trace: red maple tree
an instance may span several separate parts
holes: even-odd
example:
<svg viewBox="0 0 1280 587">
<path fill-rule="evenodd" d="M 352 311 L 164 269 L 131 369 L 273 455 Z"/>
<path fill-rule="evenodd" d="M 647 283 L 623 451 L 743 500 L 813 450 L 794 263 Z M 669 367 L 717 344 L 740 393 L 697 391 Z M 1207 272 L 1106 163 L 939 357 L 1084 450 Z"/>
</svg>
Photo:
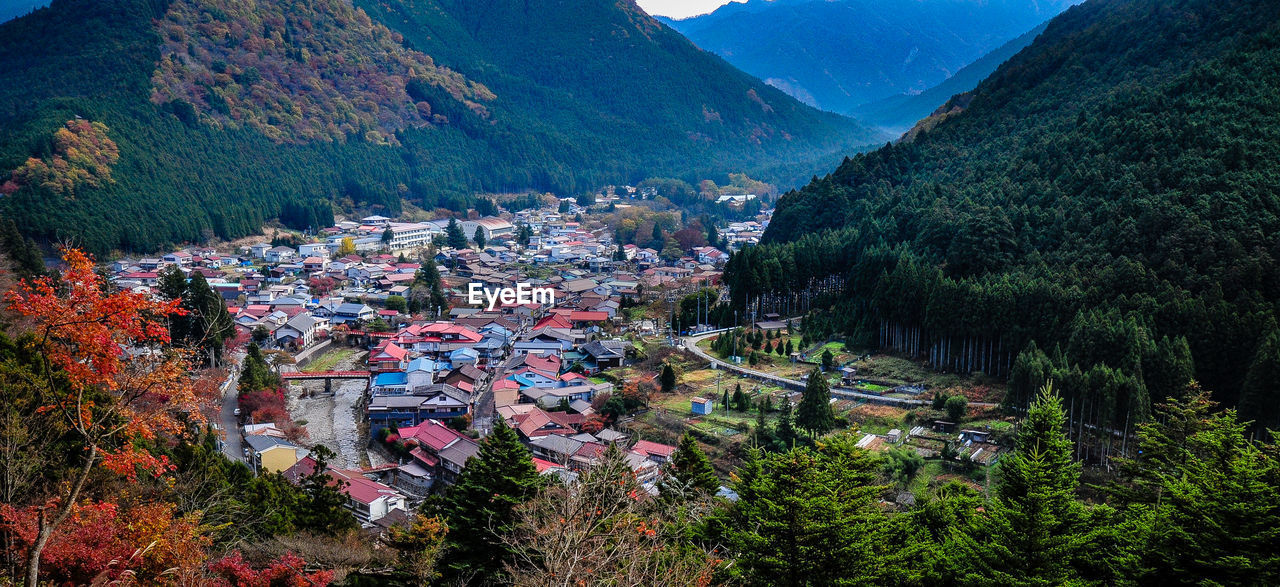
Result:
<svg viewBox="0 0 1280 587">
<path fill-rule="evenodd" d="M 58 528 L 71 515 L 88 478 L 99 461 L 107 469 L 134 478 L 140 473 L 160 475 L 172 468 L 165 457 L 152 454 L 143 447 L 163 435 L 177 435 L 206 422 L 201 407 L 214 399 L 206 394 L 218 386 L 195 385 L 187 355 L 170 347 L 166 317 L 185 313 L 175 302 L 157 301 L 148 295 L 127 291 L 114 292 L 95 271 L 91 257 L 72 247 L 61 254 L 64 266 L 56 278 L 45 277 L 23 282 L 4 296 L 10 309 L 21 317 L 34 337 L 32 345 L 47 360 L 32 385 L 39 391 L 40 410 L 60 418 L 83 448 L 79 469 L 58 496 L 37 508 L 34 539 L 27 552 L 26 585 L 34 586 L 38 583 L 41 554 Z"/>
</svg>

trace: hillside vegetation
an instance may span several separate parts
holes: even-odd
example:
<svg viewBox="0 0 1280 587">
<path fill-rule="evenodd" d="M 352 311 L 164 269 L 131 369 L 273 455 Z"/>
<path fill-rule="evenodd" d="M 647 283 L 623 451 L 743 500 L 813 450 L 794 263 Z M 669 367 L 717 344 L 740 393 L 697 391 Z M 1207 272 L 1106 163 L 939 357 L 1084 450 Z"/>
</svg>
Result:
<svg viewBox="0 0 1280 587">
<path fill-rule="evenodd" d="M 631 2 L 400 2 L 257 0 L 248 3 L 223 0 L 57 0 L 49 7 L 0 26 L 0 183 L 6 187 L 0 210 L 28 235 L 45 242 L 70 240 L 96 253 L 152 251 L 176 243 L 245 236 L 275 217 L 296 229 L 314 228 L 336 212 L 398 214 L 403 200 L 425 209 L 467 210 L 477 192 L 512 192 L 530 189 L 572 194 L 612 183 L 635 183 L 647 177 L 677 177 L 693 182 L 744 170 L 768 180 L 796 183 L 845 152 L 886 138 L 845 118 L 817 111 L 738 71 L 650 19 Z M 73 197 L 22 171 L 33 158 L 53 167 L 59 154 L 58 131 L 77 119 L 88 123 L 118 148 L 118 159 L 109 165 L 110 181 L 72 182 Z"/>
<path fill-rule="evenodd" d="M 1094 417 L 1118 429 L 1142 417 L 1151 399 L 1176 393 L 1192 374 L 1259 425 L 1280 426 L 1280 396 L 1262 374 L 1276 372 L 1275 311 L 1280 295 L 1279 203 L 1274 188 L 1280 144 L 1275 97 L 1280 80 L 1264 73 L 1280 65 L 1273 4 L 1256 1 L 1227 5 L 1210 1 L 1094 0 L 1064 13 L 1028 48 L 1006 63 L 972 93 L 952 99 L 947 117 L 912 140 L 849 159 L 833 173 L 782 197 L 762 247 L 735 257 L 727 277 L 740 304 L 768 291 L 786 291 L 833 272 L 848 277 L 839 328 L 864 340 L 925 358 L 941 368 L 1012 374 L 1011 403 L 1025 402 L 1033 375 L 1053 374 L 1068 395 L 1099 407 Z"/>
</svg>

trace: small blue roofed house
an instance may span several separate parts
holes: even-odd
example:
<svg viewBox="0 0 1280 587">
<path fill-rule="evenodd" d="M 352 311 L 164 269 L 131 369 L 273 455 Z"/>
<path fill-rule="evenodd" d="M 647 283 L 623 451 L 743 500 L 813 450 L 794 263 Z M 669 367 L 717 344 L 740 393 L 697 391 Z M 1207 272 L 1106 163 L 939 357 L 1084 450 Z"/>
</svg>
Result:
<svg viewBox="0 0 1280 587">
<path fill-rule="evenodd" d="M 691 399 L 691 409 L 694 414 L 704 415 L 708 415 L 712 413 L 714 408 L 714 401 L 700 397 L 696 397 Z"/>
<path fill-rule="evenodd" d="M 404 395 L 407 391 L 407 373 L 403 372 L 386 372 L 378 374 L 374 377 L 370 387 L 370 394 L 374 396 L 395 395 Z"/>
<path fill-rule="evenodd" d="M 455 369 L 463 365 L 475 365 L 478 359 L 478 354 L 476 350 L 471 348 L 461 348 L 451 352 L 449 355 L 450 362 Z"/>
</svg>

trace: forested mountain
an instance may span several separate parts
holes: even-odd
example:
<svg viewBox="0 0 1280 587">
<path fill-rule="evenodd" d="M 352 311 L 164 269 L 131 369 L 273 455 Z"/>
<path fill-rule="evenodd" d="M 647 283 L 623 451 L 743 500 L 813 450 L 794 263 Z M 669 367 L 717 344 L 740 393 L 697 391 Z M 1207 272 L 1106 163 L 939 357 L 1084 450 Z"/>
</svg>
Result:
<svg viewBox="0 0 1280 587">
<path fill-rule="evenodd" d="M 700 50 L 628 2 L 388 0 L 380 3 L 338 0 L 57 0 L 48 8 L 0 25 L 0 210 L 29 235 L 46 240 L 70 239 L 95 252 L 151 250 L 169 243 L 244 236 L 275 216 L 298 228 L 326 223 L 338 209 L 398 212 L 403 199 L 425 208 L 466 209 L 475 191 L 542 189 L 566 193 L 658 175 L 698 180 L 740 170 L 786 182 L 807 177 L 835 154 L 885 138 L 846 118 L 814 110 Z"/>
<path fill-rule="evenodd" d="M 954 98 L 939 116 L 925 122 L 913 140 L 848 159 L 833 173 L 782 197 L 762 246 L 734 256 L 726 275 L 738 304 L 773 291 L 803 290 L 812 280 L 833 273 L 848 277 L 836 329 L 928 360 L 941 368 L 1011 375 L 1010 404 L 1024 403 L 1035 380 L 1051 374 L 1077 410 L 1092 409 L 1086 417 L 1118 429 L 1142 418 L 1152 400 L 1176 393 L 1191 375 L 1260 426 L 1280 427 L 1280 399 L 1275 378 L 1280 357 L 1275 306 L 1280 299 L 1280 203 L 1273 178 L 1280 172 L 1280 128 L 1276 116 L 1280 78 L 1263 73 L 1280 67 L 1280 34 L 1274 2 L 1221 3 L 1211 0 L 1092 0 L 1057 17 L 1031 46 L 1008 61 L 971 93 Z"/>
<path fill-rule="evenodd" d="M 902 133 L 946 103 L 953 96 L 973 90 L 980 82 L 994 72 L 999 65 L 1032 43 L 1049 23 L 1045 23 L 1008 42 L 964 67 L 942 82 L 922 92 L 911 94 L 900 94 L 858 106 L 851 112 L 859 121 L 881 128 L 896 135 Z"/>
<path fill-rule="evenodd" d="M 830 111 L 848 113 L 863 104 L 906 93 L 919 92 L 938 84 L 970 63 L 1042 23 L 1080 0 L 930 0 L 751 0 L 745 3 L 730 3 L 708 15 L 667 22 L 699 46 L 720 55 L 738 67 L 809 103 Z"/>
</svg>

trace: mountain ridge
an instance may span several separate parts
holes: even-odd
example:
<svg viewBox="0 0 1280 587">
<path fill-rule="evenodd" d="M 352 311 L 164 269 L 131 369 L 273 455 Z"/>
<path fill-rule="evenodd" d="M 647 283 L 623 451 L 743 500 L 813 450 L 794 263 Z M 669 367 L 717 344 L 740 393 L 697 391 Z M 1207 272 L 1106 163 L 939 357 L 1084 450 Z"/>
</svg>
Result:
<svg viewBox="0 0 1280 587">
<path fill-rule="evenodd" d="M 941 109 L 951 114 L 909 140 L 850 158 L 830 174 L 782 197 L 760 248 L 725 275 L 740 300 L 781 286 L 776 276 L 753 269 L 757 263 L 798 268 L 781 281 L 804 281 L 832 271 L 849 276 L 847 331 L 902 351 L 958 369 L 954 348 L 973 354 L 978 343 L 987 367 L 1006 375 L 1032 341 L 1080 376 L 1059 382 L 1069 398 L 1111 393 L 1109 409 L 1125 414 L 1124 398 L 1148 394 L 1153 402 L 1181 391 L 1158 380 L 1179 341 L 1186 339 L 1197 377 L 1226 406 L 1239 406 L 1243 418 L 1280 425 L 1280 399 L 1272 388 L 1245 385 L 1250 370 L 1267 368 L 1271 357 L 1258 353 L 1262 342 L 1275 335 L 1280 287 L 1280 251 L 1271 235 L 1280 232 L 1280 202 L 1269 179 L 1280 172 L 1280 128 L 1274 123 L 1275 78 L 1255 74 L 1277 66 L 1280 35 L 1272 5 L 1260 1 L 1221 5 L 1211 1 L 1091 0 L 1059 15 L 1031 45 L 1000 66 L 971 93 L 955 97 Z M 810 255 L 829 261 L 815 268 Z M 940 309 L 964 307 L 963 316 Z"/>
<path fill-rule="evenodd" d="M 411 1 L 370 2 L 257 0 L 249 11 L 219 0 L 57 0 L 49 7 L 0 26 L 0 184 L 7 184 L 0 211 L 45 243 L 73 239 L 94 252 L 153 250 L 174 243 L 243 236 L 279 216 L 302 229 L 336 211 L 399 212 L 402 199 L 429 210 L 466 211 L 477 193 L 534 189 L 570 194 L 610 183 L 631 183 L 652 175 L 705 179 L 734 171 L 771 173 L 775 181 L 802 181 L 827 160 L 886 137 L 847 118 L 813 110 L 728 65 L 647 17 L 631 2 L 573 3 L 533 0 L 538 19 L 495 18 L 485 29 L 470 19 L 483 7 L 501 13 L 514 4 Z M 32 159 L 57 170 L 55 132 L 78 117 L 100 125 L 120 150 L 108 182 L 75 184 L 74 193 L 55 194 L 10 173 Z M 554 36 L 548 23 L 575 19 L 581 28 Z M 577 74 L 585 70 L 629 76 L 601 82 Z M 689 101 L 668 99 L 681 84 L 693 87 Z M 379 60 L 381 68 L 353 69 L 347 63 Z M 485 48 L 488 43 L 523 53 L 513 56 Z"/>
<path fill-rule="evenodd" d="M 963 0 L 923 3 L 912 0 L 871 1 L 867 0 L 755 0 L 745 3 L 730 3 L 709 14 L 688 19 L 663 21 L 692 39 L 696 45 L 722 56 L 738 67 L 819 107 L 833 112 L 852 113 L 861 105 L 897 95 L 923 91 L 942 82 L 965 66 L 1052 17 L 1079 0 L 1030 1 L 1026 0 L 994 0 L 988 3 Z"/>
</svg>

